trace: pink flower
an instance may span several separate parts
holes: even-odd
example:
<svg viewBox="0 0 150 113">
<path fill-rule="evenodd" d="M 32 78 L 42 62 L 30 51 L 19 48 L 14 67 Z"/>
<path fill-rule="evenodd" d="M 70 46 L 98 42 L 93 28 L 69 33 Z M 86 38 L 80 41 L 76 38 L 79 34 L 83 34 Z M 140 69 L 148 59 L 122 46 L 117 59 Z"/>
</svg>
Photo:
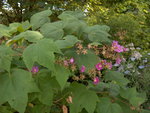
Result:
<svg viewBox="0 0 150 113">
<path fill-rule="evenodd" d="M 103 65 L 101 63 L 97 63 L 99 64 L 96 64 L 96 69 L 100 71 L 101 70 L 103 69 Z"/>
<path fill-rule="evenodd" d="M 97 85 L 100 81 L 99 78 L 100 77 L 94 77 L 93 82 L 93 84 Z"/>
<path fill-rule="evenodd" d="M 109 64 L 108 61 L 105 65 L 106 68 L 108 69 L 112 69 L 112 63 L 110 62 Z"/>
<path fill-rule="evenodd" d="M 34 66 L 34 68 L 33 66 L 31 72 L 34 74 L 36 74 L 39 70 L 38 66 Z"/>
<path fill-rule="evenodd" d="M 120 64 L 122 60 L 119 58 L 116 59 L 116 64 Z"/>
<path fill-rule="evenodd" d="M 74 58 L 72 58 L 68 61 L 72 64 L 74 63 Z"/>
<path fill-rule="evenodd" d="M 86 69 L 84 65 L 83 64 L 80 70 L 80 72 L 83 72 L 81 73 L 85 72 L 85 68 Z"/>
</svg>

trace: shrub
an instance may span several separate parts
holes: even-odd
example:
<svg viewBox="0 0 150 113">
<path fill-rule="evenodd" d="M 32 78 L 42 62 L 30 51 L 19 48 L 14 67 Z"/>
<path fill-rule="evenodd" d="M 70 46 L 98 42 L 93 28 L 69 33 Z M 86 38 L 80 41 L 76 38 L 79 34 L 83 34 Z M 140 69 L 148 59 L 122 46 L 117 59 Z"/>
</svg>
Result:
<svg viewBox="0 0 150 113">
<path fill-rule="evenodd" d="M 8 26 L 0 25 L 0 31 L 1 35 L 0 56 L 0 105 L 1 112 L 37 113 L 59 113 L 63 111 L 65 113 L 69 112 L 72 113 L 110 113 L 147 112 L 141 108 L 141 104 L 145 102 L 146 98 L 144 93 L 138 93 L 135 87 L 130 88 L 126 86 L 131 82 L 121 73 L 113 70 L 112 64 L 121 63 L 122 57 L 122 53 L 128 50 L 116 41 L 109 40 L 109 27 L 105 25 L 100 25 L 88 26 L 84 20 L 83 21 L 84 16 L 82 13 L 78 12 L 67 11 L 58 16 L 59 20 L 55 22 L 50 22 L 49 16 L 53 13 L 49 10 L 45 10 L 32 16 L 30 22 L 13 23 Z"/>
</svg>

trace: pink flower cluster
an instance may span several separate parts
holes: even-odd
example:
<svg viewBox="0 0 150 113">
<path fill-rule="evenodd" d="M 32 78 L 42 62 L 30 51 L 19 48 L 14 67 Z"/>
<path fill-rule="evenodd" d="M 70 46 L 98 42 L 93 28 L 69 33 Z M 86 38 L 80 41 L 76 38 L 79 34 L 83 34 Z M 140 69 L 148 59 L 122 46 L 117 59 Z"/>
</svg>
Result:
<svg viewBox="0 0 150 113">
<path fill-rule="evenodd" d="M 119 45 L 118 41 L 113 41 L 112 43 L 112 47 L 114 51 L 119 53 L 128 51 L 128 48 L 122 47 L 124 46 Z"/>
<path fill-rule="evenodd" d="M 107 60 L 103 60 L 97 64 L 95 65 L 97 66 L 95 66 L 98 71 L 99 71 L 105 68 L 108 69 L 112 69 L 112 63 L 110 62 L 105 61 Z"/>
</svg>

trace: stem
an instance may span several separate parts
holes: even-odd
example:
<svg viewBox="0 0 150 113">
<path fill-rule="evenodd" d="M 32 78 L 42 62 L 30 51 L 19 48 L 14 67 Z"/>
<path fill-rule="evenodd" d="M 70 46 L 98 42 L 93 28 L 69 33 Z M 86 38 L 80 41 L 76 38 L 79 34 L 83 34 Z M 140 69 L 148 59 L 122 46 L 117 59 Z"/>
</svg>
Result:
<svg viewBox="0 0 150 113">
<path fill-rule="evenodd" d="M 60 101 L 65 98 L 65 96 L 69 94 L 70 92 L 66 93 L 65 95 L 58 99 L 59 100 L 54 101 L 54 103 L 58 103 Z"/>
</svg>

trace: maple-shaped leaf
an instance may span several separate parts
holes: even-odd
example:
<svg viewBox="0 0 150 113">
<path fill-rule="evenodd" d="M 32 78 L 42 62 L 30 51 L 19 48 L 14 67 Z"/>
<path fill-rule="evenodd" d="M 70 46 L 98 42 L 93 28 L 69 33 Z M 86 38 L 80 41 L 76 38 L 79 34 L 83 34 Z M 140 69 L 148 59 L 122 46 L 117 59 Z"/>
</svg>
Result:
<svg viewBox="0 0 150 113">
<path fill-rule="evenodd" d="M 81 84 L 74 83 L 72 84 L 71 85 L 71 90 L 73 97 L 73 101 L 70 105 L 70 113 L 79 113 L 84 107 L 85 109 L 88 113 L 93 113 L 95 110 L 96 104 L 98 100 L 98 97 L 95 92 L 91 91 L 86 88 L 87 87 Z"/>
<path fill-rule="evenodd" d="M 50 39 L 44 39 L 37 41 L 37 43 L 33 44 L 32 44 L 25 49 L 23 53 L 23 59 L 28 69 L 31 70 L 31 69 L 35 62 L 39 63 L 41 65 L 50 69 L 54 69 L 54 67 L 55 57 L 54 52 L 59 53 L 61 53 L 56 44 Z"/>
<path fill-rule="evenodd" d="M 31 18 L 30 22 L 32 26 L 32 29 L 35 30 L 42 26 L 44 24 L 50 22 L 50 18 L 48 17 L 52 14 L 51 10 L 44 10 L 46 11 L 42 11 L 33 15 Z"/>
<path fill-rule="evenodd" d="M 38 90 L 38 88 L 37 88 L 35 83 L 30 73 L 30 72 L 24 70 L 18 69 L 16 69 L 12 71 L 13 72 L 9 74 L 11 75 L 5 74 L 1 75 L 0 78 L 0 105 L 6 102 L 8 102 L 12 108 L 13 108 L 19 112 L 20 113 L 24 113 L 25 109 L 27 105 L 28 99 L 28 93 L 35 92 L 39 91 Z"/>
<path fill-rule="evenodd" d="M 60 24 L 59 24 L 56 22 L 52 23 L 47 23 L 43 25 L 40 29 L 40 30 L 44 37 L 49 38 L 55 40 L 61 39 L 63 37 L 64 33 L 63 29 L 60 22 Z"/>
</svg>

